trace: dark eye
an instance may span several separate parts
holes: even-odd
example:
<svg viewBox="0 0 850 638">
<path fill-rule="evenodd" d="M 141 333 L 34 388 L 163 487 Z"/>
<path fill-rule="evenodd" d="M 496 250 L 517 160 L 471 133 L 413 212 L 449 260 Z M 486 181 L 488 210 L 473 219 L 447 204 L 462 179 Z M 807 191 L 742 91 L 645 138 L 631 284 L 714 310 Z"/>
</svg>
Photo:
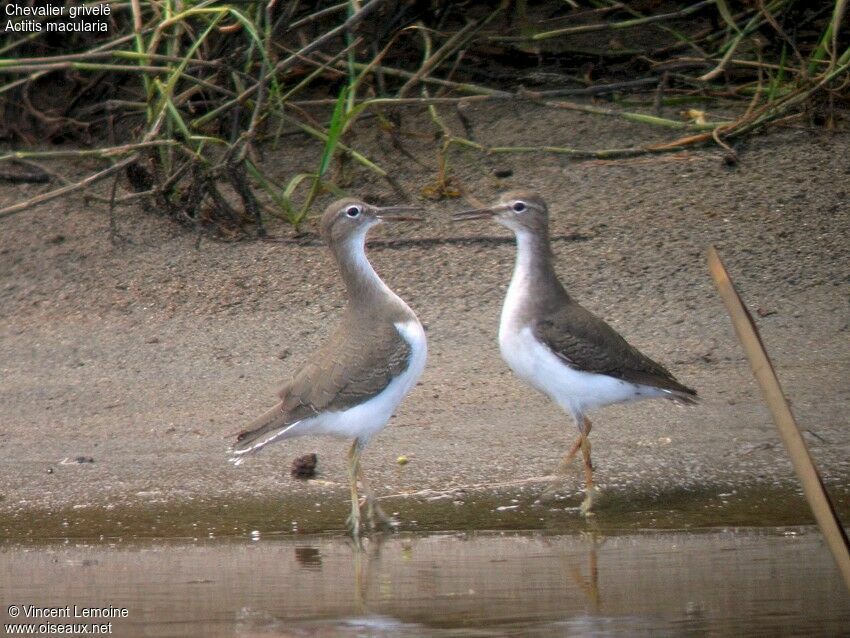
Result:
<svg viewBox="0 0 850 638">
<path fill-rule="evenodd" d="M 512 207 L 515 212 L 520 213 L 524 212 L 527 208 L 526 204 L 521 201 L 517 201 L 513 203 Z"/>
<path fill-rule="evenodd" d="M 362 211 L 360 207 L 355 205 L 353 205 L 346 208 L 345 212 L 347 216 L 351 218 L 355 218 L 359 216 Z"/>
</svg>

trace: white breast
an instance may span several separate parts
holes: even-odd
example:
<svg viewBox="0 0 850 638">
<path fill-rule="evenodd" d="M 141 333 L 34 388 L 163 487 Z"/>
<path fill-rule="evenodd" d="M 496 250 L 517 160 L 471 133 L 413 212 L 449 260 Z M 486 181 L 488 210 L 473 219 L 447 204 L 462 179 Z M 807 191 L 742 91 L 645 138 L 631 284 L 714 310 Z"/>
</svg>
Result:
<svg viewBox="0 0 850 638">
<path fill-rule="evenodd" d="M 401 336 L 409 345 L 411 350 L 410 361 L 404 372 L 392 380 L 383 391 L 366 402 L 339 412 L 328 412 L 300 422 L 287 432 L 287 437 L 292 436 L 321 434 L 349 438 L 359 438 L 365 442 L 384 427 L 403 399 L 415 385 L 423 372 L 427 357 L 427 342 L 425 332 L 418 320 L 412 319 L 405 322 L 399 322 L 394 325 Z"/>
<path fill-rule="evenodd" d="M 661 394 L 653 388 L 639 387 L 634 384 L 605 375 L 576 370 L 568 365 L 535 337 L 530 327 L 526 326 L 516 330 L 500 329 L 499 342 L 502 356 L 515 374 L 532 386 L 548 396 L 578 421 L 586 410 L 612 404 Z"/>
</svg>

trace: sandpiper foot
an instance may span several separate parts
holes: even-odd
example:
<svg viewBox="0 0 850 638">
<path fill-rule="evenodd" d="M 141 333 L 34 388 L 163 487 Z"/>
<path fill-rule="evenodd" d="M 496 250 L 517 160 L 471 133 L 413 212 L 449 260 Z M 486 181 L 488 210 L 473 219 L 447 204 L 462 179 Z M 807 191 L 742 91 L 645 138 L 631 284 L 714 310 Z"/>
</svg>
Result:
<svg viewBox="0 0 850 638">
<path fill-rule="evenodd" d="M 592 486 L 585 492 L 585 497 L 580 506 L 580 515 L 587 517 L 595 516 L 595 512 L 592 509 L 597 492 L 596 488 Z"/>
<path fill-rule="evenodd" d="M 375 498 L 370 495 L 366 498 L 367 510 L 367 514 L 370 524 L 371 530 L 377 530 L 380 526 L 386 531 L 391 531 L 396 529 L 397 524 L 392 517 L 388 516 L 379 504 Z"/>
<path fill-rule="evenodd" d="M 593 466 L 591 458 L 591 445 L 587 435 L 590 431 L 590 421 L 585 417 L 583 431 L 580 440 L 580 447 L 583 455 L 585 479 L 585 498 L 580 507 L 580 511 L 583 516 L 590 516 L 594 498 L 595 488 L 593 477 Z"/>
<path fill-rule="evenodd" d="M 567 475 L 571 464 L 577 453 L 581 448 L 582 436 L 579 436 L 575 443 L 565 455 L 561 462 L 554 472 L 555 477 L 542 493 L 538 499 L 541 502 L 548 500 L 553 497 L 558 490 L 563 486 L 563 478 Z"/>
<path fill-rule="evenodd" d="M 369 483 L 363 473 L 358 464 L 356 477 L 359 481 L 365 495 L 365 501 L 367 508 L 367 517 L 369 521 L 371 530 L 376 531 L 378 527 L 377 520 L 384 529 L 388 531 L 395 529 L 394 521 L 384 512 L 377 500 L 374 496 Z"/>
<path fill-rule="evenodd" d="M 360 509 L 360 500 L 357 488 L 357 480 L 360 472 L 359 463 L 361 448 L 356 439 L 349 450 L 349 465 L 348 469 L 350 486 L 351 508 L 351 512 L 347 522 L 351 534 L 356 544 L 359 544 L 360 522 L 361 522 Z"/>
<path fill-rule="evenodd" d="M 347 526 L 352 537 L 357 541 L 360 535 L 361 519 L 359 504 L 359 499 L 355 498 L 352 498 L 352 507 L 351 512 L 347 520 Z"/>
</svg>

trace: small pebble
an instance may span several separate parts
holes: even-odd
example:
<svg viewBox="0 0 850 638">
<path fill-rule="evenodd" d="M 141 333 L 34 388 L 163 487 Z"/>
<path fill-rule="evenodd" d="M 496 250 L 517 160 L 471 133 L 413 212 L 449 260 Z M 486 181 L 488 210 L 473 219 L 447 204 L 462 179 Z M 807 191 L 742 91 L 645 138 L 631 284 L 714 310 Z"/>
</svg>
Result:
<svg viewBox="0 0 850 638">
<path fill-rule="evenodd" d="M 313 478 L 316 473 L 315 471 L 317 463 L 317 453 L 310 453 L 297 458 L 292 463 L 291 474 L 294 478 L 301 479 L 306 479 Z"/>
</svg>

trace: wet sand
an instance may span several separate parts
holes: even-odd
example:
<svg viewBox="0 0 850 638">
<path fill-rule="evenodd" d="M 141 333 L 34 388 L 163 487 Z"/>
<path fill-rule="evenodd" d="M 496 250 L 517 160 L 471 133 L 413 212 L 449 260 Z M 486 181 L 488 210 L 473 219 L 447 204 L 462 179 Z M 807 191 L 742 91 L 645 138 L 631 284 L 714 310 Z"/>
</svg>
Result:
<svg viewBox="0 0 850 638">
<path fill-rule="evenodd" d="M 267 514 L 275 529 L 290 532 L 295 513 L 302 529 L 339 529 L 346 496 L 343 441 L 303 438 L 274 446 L 236 469 L 225 462 L 231 436 L 273 403 L 277 388 L 328 334 L 345 300 L 329 258 L 316 238 L 294 238 L 282 222 L 269 227 L 276 241 L 224 243 L 204 239 L 196 250 L 196 234 L 141 208 L 119 210 L 116 222 L 123 239 L 111 243 L 107 207 L 73 196 L 6 219 L 0 225 L 0 507 L 6 537 L 58 536 L 78 525 L 80 535 L 159 535 L 151 521 L 170 512 L 194 512 L 172 518 L 216 528 L 224 507 Z M 702 395 L 702 404 L 686 410 L 661 401 L 614 407 L 595 413 L 592 438 L 598 481 L 615 513 L 708 506 L 738 492 L 778 502 L 796 491 L 792 471 L 706 270 L 705 248 L 716 243 L 756 319 L 816 460 L 845 510 L 850 482 L 848 267 L 850 260 L 849 158 L 846 134 L 787 129 L 745 142 L 738 167 L 729 168 L 715 150 L 614 162 L 573 162 L 554 156 L 482 155 L 461 150 L 452 155 L 451 169 L 470 194 L 485 200 L 508 188 L 531 187 L 550 199 L 557 269 L 571 294 Z M 436 172 L 432 145 L 412 137 L 406 144 L 425 166 L 400 162 L 380 132 L 362 128 L 349 143 L 383 165 L 397 167 L 396 178 L 413 200 L 427 205 L 427 224 L 381 228 L 372 237 L 370 256 L 387 283 L 409 302 L 428 329 L 430 357 L 425 376 L 387 428 L 369 446 L 363 464 L 376 490 L 399 510 L 413 502 L 405 523 L 415 530 L 448 503 L 486 500 L 491 518 L 467 517 L 483 527 L 500 526 L 498 506 L 532 502 L 575 434 L 561 411 L 519 383 L 500 359 L 495 339 L 500 308 L 515 253 L 508 232 L 496 226 L 449 224 L 449 213 L 467 205 L 463 201 L 425 202 L 419 193 Z M 547 143 L 554 129 L 566 145 L 596 148 L 659 139 L 661 134 L 643 127 L 564 112 L 522 111 L 503 105 L 468 109 L 475 135 L 497 144 Z M 282 177 L 313 165 L 316 150 L 295 139 L 285 150 L 267 150 L 266 161 L 279 163 Z M 399 201 L 387 183 L 357 168 L 348 191 L 380 203 Z M 313 450 L 319 454 L 318 480 L 298 481 L 288 476 L 291 459 Z M 808 521 L 796 495 L 791 506 L 766 508 L 761 524 Z M 562 509 L 578 505 L 582 481 L 577 471 L 564 479 Z M 0 205 L 35 194 L 41 186 L 1 185 Z M 411 131 L 428 131 L 428 119 L 408 115 L 404 125 Z M 460 507 L 450 527 L 463 527 L 464 508 Z"/>
</svg>

